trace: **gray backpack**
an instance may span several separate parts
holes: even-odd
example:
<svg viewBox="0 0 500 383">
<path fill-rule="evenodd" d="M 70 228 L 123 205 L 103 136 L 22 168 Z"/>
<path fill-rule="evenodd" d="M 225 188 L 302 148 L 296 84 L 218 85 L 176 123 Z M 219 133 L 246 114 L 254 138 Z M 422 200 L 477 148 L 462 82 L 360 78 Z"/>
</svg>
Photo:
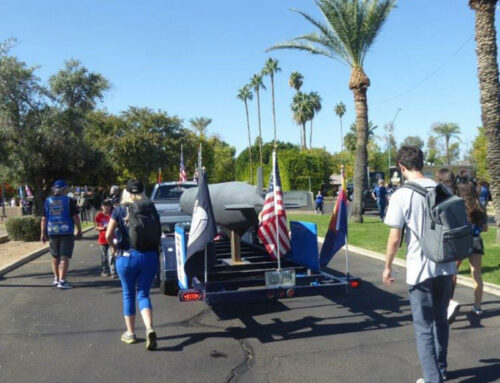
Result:
<svg viewBox="0 0 500 383">
<path fill-rule="evenodd" d="M 423 233 L 419 239 L 423 253 L 429 259 L 437 263 L 444 263 L 461 260 L 468 257 L 472 254 L 473 242 L 473 234 L 472 229 L 468 222 L 465 204 L 463 199 L 450 193 L 446 187 L 440 184 L 435 187 L 428 189 L 416 183 L 406 182 L 402 187 L 407 188 L 425 197 L 425 215 Z"/>
</svg>

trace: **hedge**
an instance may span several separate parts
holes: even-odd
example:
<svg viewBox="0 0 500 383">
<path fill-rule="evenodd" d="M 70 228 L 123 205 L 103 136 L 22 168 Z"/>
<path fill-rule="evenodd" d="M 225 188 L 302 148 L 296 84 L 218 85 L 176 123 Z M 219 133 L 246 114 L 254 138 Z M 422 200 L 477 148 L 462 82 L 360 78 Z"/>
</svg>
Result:
<svg viewBox="0 0 500 383">
<path fill-rule="evenodd" d="M 26 216 L 24 217 L 12 217 L 6 220 L 6 229 L 9 236 L 11 240 L 18 241 L 39 241 L 41 233 L 40 229 L 41 221 L 41 217 Z"/>
</svg>

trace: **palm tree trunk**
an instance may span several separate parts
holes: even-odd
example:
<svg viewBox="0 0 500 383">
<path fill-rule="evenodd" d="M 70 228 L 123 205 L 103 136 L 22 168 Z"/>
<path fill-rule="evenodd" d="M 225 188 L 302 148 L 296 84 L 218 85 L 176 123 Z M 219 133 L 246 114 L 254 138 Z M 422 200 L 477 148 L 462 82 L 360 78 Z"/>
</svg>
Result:
<svg viewBox="0 0 500 383">
<path fill-rule="evenodd" d="M 250 173 L 250 183 L 253 185 L 254 180 L 253 177 L 254 176 L 253 169 L 252 146 L 251 137 L 250 125 L 249 116 L 248 105 L 246 99 L 245 102 L 245 106 L 247 122 L 248 135 L 249 145 L 249 153 Z"/>
<path fill-rule="evenodd" d="M 345 151 L 344 150 L 344 143 L 343 130 L 342 121 L 342 117 L 338 117 L 340 118 L 340 122 L 341 138 L 341 152 Z"/>
<path fill-rule="evenodd" d="M 258 115 L 259 139 L 259 149 L 260 165 L 261 169 L 263 167 L 262 148 L 262 143 L 261 126 L 261 122 L 260 103 L 260 94 L 258 88 L 256 90 L 257 99 Z"/>
<path fill-rule="evenodd" d="M 276 144 L 277 138 L 276 122 L 275 113 L 275 97 L 274 80 L 274 76 L 272 72 L 271 72 L 270 76 L 271 80 L 272 94 L 272 109 L 273 117 L 274 137 L 274 144 Z"/>
<path fill-rule="evenodd" d="M 495 207 L 496 211 L 495 215 L 497 226 L 500 226 L 500 86 L 498 69 L 496 36 L 495 21 L 495 12 L 497 0 L 469 0 L 469 5 L 475 12 L 475 38 L 477 46 L 476 50 L 478 58 L 478 72 L 480 91 L 481 115 L 482 122 L 488 140 L 487 146 L 488 171 L 491 178 L 491 186 L 493 203 Z M 497 231 L 497 242 L 500 242 L 500 227 Z"/>
<path fill-rule="evenodd" d="M 301 149 L 304 150 L 307 148 L 306 143 L 307 143 L 306 138 L 306 123 L 304 122 L 302 123 L 301 142 L 302 145 Z"/>
<path fill-rule="evenodd" d="M 313 127 L 313 119 L 311 119 L 310 130 L 310 144 L 309 146 L 311 150 L 312 148 L 312 143 Z"/>
<path fill-rule="evenodd" d="M 449 144 L 449 137 L 446 136 L 445 138 L 446 150 L 446 154 L 447 164 L 448 166 L 450 165 L 450 161 Z"/>
</svg>

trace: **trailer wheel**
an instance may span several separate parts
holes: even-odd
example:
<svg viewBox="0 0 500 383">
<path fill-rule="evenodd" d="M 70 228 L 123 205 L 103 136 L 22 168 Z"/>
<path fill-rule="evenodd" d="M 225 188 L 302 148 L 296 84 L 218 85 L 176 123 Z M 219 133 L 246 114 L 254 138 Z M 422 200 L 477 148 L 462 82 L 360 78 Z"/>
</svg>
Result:
<svg viewBox="0 0 500 383">
<path fill-rule="evenodd" d="M 163 295 L 167 295 L 174 296 L 178 294 L 178 290 L 177 281 L 163 281 L 163 279 L 160 283 L 160 290 Z"/>
</svg>

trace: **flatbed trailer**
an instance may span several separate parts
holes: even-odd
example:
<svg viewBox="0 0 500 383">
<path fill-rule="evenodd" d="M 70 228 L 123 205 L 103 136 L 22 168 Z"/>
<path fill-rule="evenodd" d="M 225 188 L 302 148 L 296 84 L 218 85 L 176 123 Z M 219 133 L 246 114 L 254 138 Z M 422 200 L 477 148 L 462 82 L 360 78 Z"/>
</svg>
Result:
<svg viewBox="0 0 500 383">
<path fill-rule="evenodd" d="M 242 241 L 239 246 L 242 261 L 234 263 L 232 257 L 231 240 L 223 239 L 214 242 L 216 262 L 203 274 L 192 277 L 190 281 L 178 270 L 185 260 L 186 240 L 187 235 L 179 224 L 176 228 L 176 238 L 164 238 L 162 242 L 163 249 L 161 262 L 164 266 L 161 268 L 162 290 L 166 293 L 174 293 L 173 279 L 178 285 L 178 297 L 182 302 L 203 300 L 210 305 L 218 303 L 257 300 L 283 299 L 316 295 L 327 293 L 333 290 L 344 289 L 347 293 L 350 289 L 359 287 L 362 280 L 347 273 L 334 272 L 325 268 L 320 268 L 316 261 L 304 261 L 304 252 L 310 252 L 313 256 L 318 254 L 316 233 L 308 233 L 303 230 L 293 230 L 297 226 L 301 227 L 306 223 L 292 223 L 292 252 L 281 259 L 281 269 L 278 270 L 278 262 L 270 258 L 263 246 Z M 165 286 L 170 287 L 170 291 L 166 291 Z"/>
</svg>

